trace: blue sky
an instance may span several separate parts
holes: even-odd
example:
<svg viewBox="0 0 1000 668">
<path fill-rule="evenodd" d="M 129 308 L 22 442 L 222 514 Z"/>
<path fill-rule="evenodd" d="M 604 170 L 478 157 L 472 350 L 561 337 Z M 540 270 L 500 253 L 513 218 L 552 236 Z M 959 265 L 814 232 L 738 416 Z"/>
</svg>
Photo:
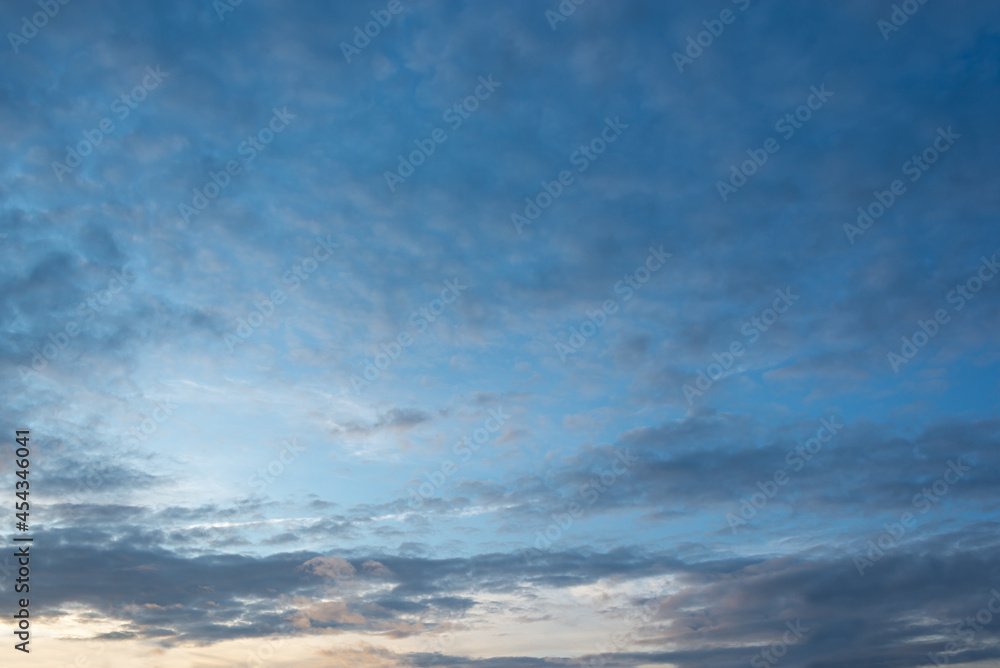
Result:
<svg viewBox="0 0 1000 668">
<path fill-rule="evenodd" d="M 110 666 L 216 666 L 257 657 L 275 666 L 810 666 L 992 666 L 1000 662 L 997 533 L 1000 284 L 997 177 L 1000 10 L 988 2 L 541 2 L 478 3 L 445 1 L 283 3 L 267 0 L 144 3 L 6 2 L 0 90 L 0 221 L 2 433 L 31 429 L 36 579 L 34 665 L 59 666 L 83 656 Z M 15 489 L 11 456 L 0 460 L 4 489 Z M 3 566 L 0 589 L 10 601 L 13 581 Z"/>
</svg>

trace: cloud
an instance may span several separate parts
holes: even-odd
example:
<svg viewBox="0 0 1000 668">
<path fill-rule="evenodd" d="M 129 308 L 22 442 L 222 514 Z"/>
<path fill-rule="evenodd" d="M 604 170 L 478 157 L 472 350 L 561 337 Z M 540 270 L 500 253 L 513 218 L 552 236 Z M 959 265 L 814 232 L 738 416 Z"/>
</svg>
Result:
<svg viewBox="0 0 1000 668">
<path fill-rule="evenodd" d="M 30 429 L 38 543 L 39 615 L 50 628 L 84 628 L 110 646 L 156 648 L 158 660 L 210 663 L 279 635 L 301 641 L 293 665 L 568 666 L 603 642 L 606 666 L 743 664 L 800 620 L 811 630 L 788 650 L 787 665 L 912 666 L 925 661 L 996 585 L 997 444 L 998 283 L 990 281 L 958 310 L 949 298 L 997 248 L 996 5 L 927 3 L 886 41 L 876 23 L 892 9 L 872 3 L 726 3 L 738 16 L 682 74 L 673 58 L 719 14 L 700 3 L 584 2 L 553 31 L 545 14 L 559 3 L 409 2 L 350 63 L 341 51 L 382 9 L 263 1 L 239 4 L 221 20 L 213 4 L 104 1 L 95 12 L 71 2 L 19 51 L 4 52 L 0 244 L 0 432 Z M 178 209 L 239 161 L 279 107 L 296 116 L 187 223 Z M 941 307 L 953 318 L 898 374 L 886 357 Z M 907 191 L 852 245 L 842 228 L 899 178 Z M 939 127 L 952 127 L 962 138 L 915 182 L 901 167 L 931 142 Z M 918 522 L 861 577 L 853 560 L 907 511 Z M 364 392 L 353 393 L 350 378 L 405 331 L 414 339 Z M 725 202 L 716 185 L 773 136 L 781 147 Z M 503 432 L 466 458 L 456 444 L 500 405 L 512 415 Z M 391 193 L 384 177 L 438 128 L 449 136 Z M 520 236 L 510 217 L 556 184 L 563 169 L 574 179 Z M 787 139 L 775 123 L 802 105 L 814 85 L 835 93 Z M 950 655 L 953 664 L 997 661 L 991 626 Z M 480 76 L 503 84 L 456 128 L 445 114 L 473 94 Z M 564 363 L 557 352 L 609 299 L 619 306 Z M 746 349 L 690 403 L 682 392 L 736 343 Z M 611 117 L 630 127 L 581 171 L 579 158 Z M 653 245 L 673 255 L 641 288 L 625 289 Z M 611 648 L 625 611 L 652 600 L 659 611 Z M 774 323 L 746 328 L 789 288 L 802 297 Z M 122 105 L 151 66 L 169 77 L 134 107 Z M 441 313 L 429 313 L 446 279 L 471 286 Z M 434 495 L 414 510 L 409 486 L 436 478 Z M 17 32 L 25 9 L 5 3 L 0 23 Z M 61 179 L 52 168 L 72 150 L 87 155 Z M 319 238 L 339 244 L 329 259 L 312 264 Z M 106 117 L 116 126 L 88 151 L 87 139 Z M 817 441 L 822 419 L 844 425 L 833 439 Z M 453 647 L 423 648 L 422 641 L 455 634 Z M 957 462 L 969 470 L 941 489 Z"/>
<path fill-rule="evenodd" d="M 302 564 L 299 568 L 310 572 L 318 576 L 335 580 L 345 579 L 349 579 L 354 577 L 356 570 L 350 563 L 343 559 L 338 557 L 316 557 Z"/>
</svg>

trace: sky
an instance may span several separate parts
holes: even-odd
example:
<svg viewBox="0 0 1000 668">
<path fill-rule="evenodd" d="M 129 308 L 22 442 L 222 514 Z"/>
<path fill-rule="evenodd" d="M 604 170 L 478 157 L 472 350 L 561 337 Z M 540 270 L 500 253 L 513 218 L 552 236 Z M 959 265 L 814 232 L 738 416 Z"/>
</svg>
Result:
<svg viewBox="0 0 1000 668">
<path fill-rule="evenodd" d="M 376 0 L 372 2 L 17 0 L 0 5 L 0 255 L 0 416 L 4 559 L 0 566 L 6 661 L 34 666 L 535 668 L 548 665 L 629 668 L 1000 666 L 1000 343 L 999 189 L 1000 5 L 985 0 L 804 2 L 603 0 Z M 28 657 L 16 649 L 11 618 L 18 610 L 15 548 L 16 430 L 30 430 L 31 634 Z"/>
</svg>

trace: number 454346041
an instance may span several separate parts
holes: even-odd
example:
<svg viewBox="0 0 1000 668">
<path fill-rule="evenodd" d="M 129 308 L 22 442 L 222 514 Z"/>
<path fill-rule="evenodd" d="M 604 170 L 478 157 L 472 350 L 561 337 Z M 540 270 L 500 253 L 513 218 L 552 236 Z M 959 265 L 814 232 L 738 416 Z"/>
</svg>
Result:
<svg viewBox="0 0 1000 668">
<path fill-rule="evenodd" d="M 17 436 L 16 441 L 18 445 L 15 454 L 17 458 L 16 463 L 18 468 L 16 475 L 22 480 L 17 482 L 17 489 L 28 490 L 28 483 L 27 478 L 29 471 L 29 459 L 30 451 L 28 447 L 29 437 L 29 431 L 16 431 Z M 18 496 L 22 496 L 19 491 Z M 26 496 L 27 491 L 24 492 Z"/>
</svg>

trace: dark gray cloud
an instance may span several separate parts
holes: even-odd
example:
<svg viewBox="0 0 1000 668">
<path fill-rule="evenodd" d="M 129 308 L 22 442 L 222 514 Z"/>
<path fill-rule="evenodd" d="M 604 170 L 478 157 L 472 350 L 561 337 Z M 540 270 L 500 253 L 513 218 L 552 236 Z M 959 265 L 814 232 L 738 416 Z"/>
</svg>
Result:
<svg viewBox="0 0 1000 668">
<path fill-rule="evenodd" d="M 671 593 L 649 591 L 629 603 L 649 611 L 629 630 L 637 647 L 670 644 L 701 649 L 670 652 L 609 651 L 609 666 L 671 663 L 722 666 L 744 661 L 782 637 L 788 621 L 807 632 L 788 651 L 795 665 L 918 666 L 925 653 L 943 651 L 944 642 L 933 638 L 954 638 L 963 620 L 988 605 L 1000 576 L 996 563 L 996 522 L 984 522 L 961 533 L 937 536 L 887 554 L 877 569 L 860 577 L 851 558 L 815 549 L 784 556 L 695 561 L 629 547 L 606 553 L 552 552 L 527 565 L 518 554 L 484 554 L 465 559 L 433 559 L 375 554 L 344 560 L 355 567 L 348 579 L 332 581 L 318 569 L 313 573 L 301 566 L 320 555 L 296 552 L 254 557 L 220 554 L 190 557 L 158 547 L 156 532 L 133 531 L 118 535 L 75 529 L 44 531 L 46 550 L 40 553 L 37 576 L 52 583 L 40 600 L 46 614 L 59 615 L 62 606 L 82 602 L 125 624 L 128 630 L 106 639 L 144 638 L 205 643 L 233 637 L 262 637 L 281 630 L 293 633 L 318 628 L 386 630 L 399 623 L 414 623 L 438 613 L 463 615 L 479 605 L 476 597 L 496 593 L 520 596 L 528 610 L 533 606 L 531 593 L 541 587 L 572 587 L 609 579 L 639 580 L 653 576 L 672 576 Z M 962 655 L 979 659 L 997 659 L 996 630 L 984 624 L 974 639 L 962 643 Z M 366 594 L 359 585 L 376 581 L 390 582 L 392 595 Z M 317 601 L 327 583 L 334 583 L 336 604 Z M 532 665 L 529 660 L 511 658 L 511 665 Z M 474 596 L 450 595 L 446 592 L 475 592 Z M 438 657 L 445 664 L 466 659 Z M 409 656 L 420 665 L 426 655 Z"/>
</svg>

